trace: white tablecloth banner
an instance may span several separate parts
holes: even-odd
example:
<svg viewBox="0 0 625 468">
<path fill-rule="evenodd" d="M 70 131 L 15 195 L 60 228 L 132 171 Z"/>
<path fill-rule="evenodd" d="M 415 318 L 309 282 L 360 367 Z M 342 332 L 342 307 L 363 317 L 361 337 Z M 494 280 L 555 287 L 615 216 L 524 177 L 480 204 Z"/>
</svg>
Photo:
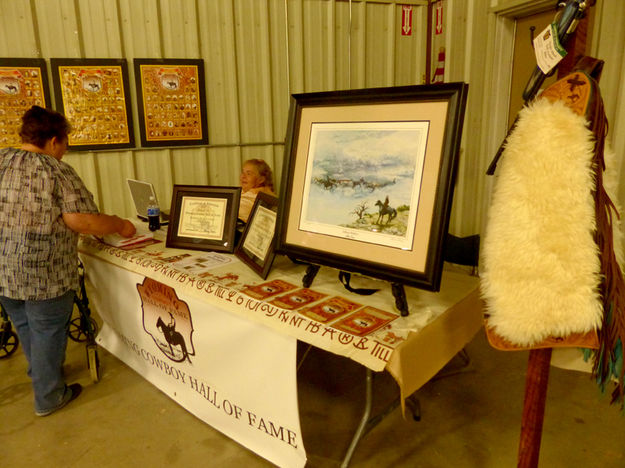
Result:
<svg viewBox="0 0 625 468">
<path fill-rule="evenodd" d="M 89 298 L 105 324 L 97 337 L 98 344 L 108 350 L 182 406 L 210 425 L 278 466 L 303 467 L 306 461 L 299 420 L 296 375 L 296 339 L 279 333 L 269 328 L 208 305 L 193 297 L 177 293 L 173 288 L 138 274 L 88 256 L 82 256 L 89 280 L 93 286 Z"/>
</svg>

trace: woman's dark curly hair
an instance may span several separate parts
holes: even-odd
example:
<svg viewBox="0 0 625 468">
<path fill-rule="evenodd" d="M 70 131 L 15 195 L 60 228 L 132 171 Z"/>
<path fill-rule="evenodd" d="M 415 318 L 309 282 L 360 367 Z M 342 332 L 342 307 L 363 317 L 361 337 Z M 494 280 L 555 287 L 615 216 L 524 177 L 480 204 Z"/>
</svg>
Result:
<svg viewBox="0 0 625 468">
<path fill-rule="evenodd" d="M 43 148 L 47 141 L 55 137 L 61 141 L 66 139 L 71 131 L 71 127 L 65 116 L 53 110 L 43 108 L 35 105 L 30 108 L 22 117 L 22 125 L 19 134 L 23 143 L 29 143 L 34 145 L 39 148 Z"/>
</svg>

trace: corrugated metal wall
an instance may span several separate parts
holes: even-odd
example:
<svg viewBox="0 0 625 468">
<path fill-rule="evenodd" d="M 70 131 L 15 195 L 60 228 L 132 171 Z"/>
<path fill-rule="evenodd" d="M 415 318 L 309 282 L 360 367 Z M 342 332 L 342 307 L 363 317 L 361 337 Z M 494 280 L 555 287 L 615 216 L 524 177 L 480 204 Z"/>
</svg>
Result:
<svg viewBox="0 0 625 468">
<path fill-rule="evenodd" d="M 393 1 L 283 0 L 0 0 L 0 57 L 75 58 L 124 58 L 128 59 L 135 131 L 138 132 L 137 105 L 134 87 L 133 58 L 203 58 L 205 66 L 209 143 L 206 147 L 129 150 L 67 153 L 65 160 L 76 168 L 96 197 L 102 211 L 127 216 L 134 214 L 124 179 L 131 177 L 153 182 L 162 205 L 169 205 L 173 184 L 237 185 L 241 162 L 251 157 L 259 157 L 269 162 L 280 181 L 290 93 L 367 87 L 420 84 L 424 78 L 426 55 L 426 0 Z M 400 30 L 402 3 L 413 5 L 413 35 L 403 37 Z"/>
<path fill-rule="evenodd" d="M 124 182 L 128 176 L 154 182 L 162 205 L 168 205 L 174 184 L 237 185 L 241 162 L 250 157 L 265 158 L 273 168 L 278 179 L 281 172 L 290 93 L 369 87 L 420 84 L 425 79 L 427 10 L 427 0 L 230 0 L 0 0 L 0 57 L 126 58 L 131 66 L 133 58 L 204 58 L 210 144 L 204 147 L 70 153 L 65 159 L 79 171 L 105 212 L 132 216 L 131 201 Z M 495 122 L 505 122 L 506 116 L 498 115 L 491 96 L 508 92 L 505 76 L 493 75 L 493 59 L 510 45 L 495 34 L 502 19 L 493 13 L 509 5 L 532 4 L 521 0 L 443 0 L 443 33 L 433 37 L 433 69 L 440 46 L 446 47 L 445 81 L 464 81 L 470 84 L 468 104 L 450 230 L 458 236 L 481 232 L 488 211 L 491 180 L 484 173 L 506 130 Z M 606 102 L 614 147 L 625 167 L 623 131 L 625 121 L 616 103 L 623 93 L 619 71 L 624 65 L 622 42 L 622 0 L 604 0 L 596 7 L 598 19 L 593 40 L 599 58 L 607 59 L 601 86 L 612 98 Z M 400 32 L 402 3 L 413 5 L 413 35 L 403 37 Z M 132 106 L 136 109 L 133 68 L 129 66 Z M 625 203 L 625 183 L 621 183 L 621 201 Z M 138 125 L 135 109 L 135 130 Z"/>
</svg>

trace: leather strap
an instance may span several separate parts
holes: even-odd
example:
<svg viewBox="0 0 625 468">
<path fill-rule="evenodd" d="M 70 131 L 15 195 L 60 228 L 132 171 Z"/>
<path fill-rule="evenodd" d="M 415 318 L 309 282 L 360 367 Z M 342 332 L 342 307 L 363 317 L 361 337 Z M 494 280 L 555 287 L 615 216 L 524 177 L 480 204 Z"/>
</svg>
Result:
<svg viewBox="0 0 625 468">
<path fill-rule="evenodd" d="M 344 286 L 347 290 L 356 294 L 363 295 L 371 295 L 380 290 L 378 289 L 356 288 L 352 288 L 350 284 L 351 277 L 350 273 L 343 271 L 339 271 L 339 279 Z"/>
</svg>

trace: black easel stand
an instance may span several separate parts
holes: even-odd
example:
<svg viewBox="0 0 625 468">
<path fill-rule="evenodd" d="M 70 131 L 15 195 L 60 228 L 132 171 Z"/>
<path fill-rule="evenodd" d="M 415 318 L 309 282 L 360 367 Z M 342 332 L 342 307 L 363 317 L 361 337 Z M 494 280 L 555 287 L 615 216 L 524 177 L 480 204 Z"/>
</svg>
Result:
<svg viewBox="0 0 625 468">
<path fill-rule="evenodd" d="M 309 264 L 306 271 L 305 275 L 303 276 L 302 283 L 305 288 L 309 288 L 311 286 L 314 279 L 320 268 L 320 266 L 319 265 Z"/>
<path fill-rule="evenodd" d="M 409 316 L 409 310 L 404 285 L 400 283 L 393 283 L 392 281 L 391 286 L 392 293 L 395 299 L 396 308 L 400 311 L 401 316 Z M 349 272 L 341 271 L 339 273 L 339 280 L 348 291 L 362 295 L 370 295 L 378 291 L 378 289 L 360 289 L 351 287 L 350 282 L 351 275 Z M 320 265 L 311 264 L 307 264 L 307 268 L 302 280 L 303 287 L 308 288 L 311 286 L 320 268 Z M 292 258 L 290 259 L 296 263 L 305 263 Z"/>
<path fill-rule="evenodd" d="M 397 308 L 400 312 L 401 316 L 409 316 L 409 309 L 406 297 L 405 289 L 403 284 L 399 283 L 391 283 L 391 287 L 393 295 L 395 299 L 395 304 Z"/>
</svg>

